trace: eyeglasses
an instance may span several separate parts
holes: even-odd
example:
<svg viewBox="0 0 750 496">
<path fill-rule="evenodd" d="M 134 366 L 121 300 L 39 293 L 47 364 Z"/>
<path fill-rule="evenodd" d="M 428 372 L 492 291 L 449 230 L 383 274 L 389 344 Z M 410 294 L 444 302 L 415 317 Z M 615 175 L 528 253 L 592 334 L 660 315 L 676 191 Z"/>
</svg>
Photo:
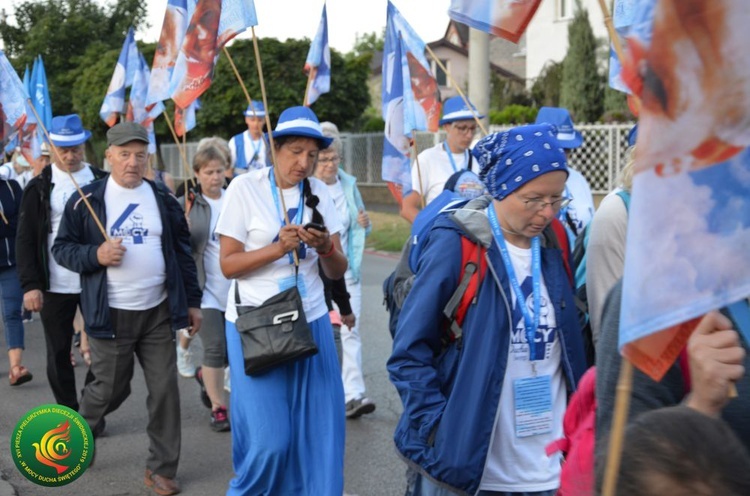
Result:
<svg viewBox="0 0 750 496">
<path fill-rule="evenodd" d="M 464 134 L 468 133 L 472 134 L 476 133 L 477 127 L 476 125 L 453 125 L 452 127 L 458 132 L 462 134 Z"/>
<path fill-rule="evenodd" d="M 333 155 L 333 156 L 325 158 L 318 158 L 318 164 L 325 164 L 329 163 L 338 164 L 340 161 L 340 157 L 337 155 Z"/>
<path fill-rule="evenodd" d="M 542 210 L 549 206 L 556 212 L 569 205 L 573 198 L 569 197 L 564 197 L 547 203 L 543 198 L 526 198 L 517 194 L 515 191 L 513 192 L 525 205 L 526 210 L 537 212 Z"/>
</svg>

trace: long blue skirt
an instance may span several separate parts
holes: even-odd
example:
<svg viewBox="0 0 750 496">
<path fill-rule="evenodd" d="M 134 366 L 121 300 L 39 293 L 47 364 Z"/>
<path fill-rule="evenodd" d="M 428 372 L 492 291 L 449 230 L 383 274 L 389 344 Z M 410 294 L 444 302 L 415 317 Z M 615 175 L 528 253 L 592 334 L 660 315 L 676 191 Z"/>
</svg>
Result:
<svg viewBox="0 0 750 496">
<path fill-rule="evenodd" d="M 226 321 L 226 333 L 231 382 L 230 412 L 234 477 L 230 482 L 227 495 L 263 496 L 340 496 L 343 492 L 343 479 L 345 438 L 344 397 L 340 371 L 329 318 L 327 314 L 309 324 L 320 352 L 315 356 L 278 367 L 260 376 L 247 376 L 244 372 L 244 363 L 240 337 L 234 323 Z"/>
</svg>

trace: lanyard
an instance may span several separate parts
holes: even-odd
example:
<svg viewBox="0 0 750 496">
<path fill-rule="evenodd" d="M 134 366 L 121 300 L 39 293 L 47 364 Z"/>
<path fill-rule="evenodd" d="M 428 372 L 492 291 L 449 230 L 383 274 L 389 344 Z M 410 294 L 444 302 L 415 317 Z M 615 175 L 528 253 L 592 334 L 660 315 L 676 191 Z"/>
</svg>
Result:
<svg viewBox="0 0 750 496">
<path fill-rule="evenodd" d="M 540 360 L 544 359 L 544 344 L 535 342 L 537 330 L 539 326 L 541 299 L 541 270 L 540 241 L 538 235 L 531 239 L 532 259 L 532 288 L 534 311 L 533 318 L 526 304 L 526 297 L 522 291 L 511 260 L 494 207 L 490 205 L 488 209 L 488 215 L 495 240 L 500 251 L 509 278 L 510 284 L 516 296 L 517 304 L 521 311 L 524 319 L 526 336 L 529 347 L 530 361 Z"/>
<path fill-rule="evenodd" d="M 251 163 L 255 162 L 259 159 L 260 155 L 260 150 L 262 146 L 263 140 L 262 134 L 258 141 L 258 145 L 256 147 L 255 142 L 255 140 L 253 140 L 252 136 L 249 136 L 249 140 L 253 148 L 254 152 Z"/>
<path fill-rule="evenodd" d="M 447 142 L 443 142 L 443 147 L 449 159 L 454 173 L 458 171 L 452 154 L 447 145 Z M 468 162 L 468 150 L 464 150 L 464 166 L 467 166 Z"/>
<path fill-rule="evenodd" d="M 280 222 L 282 227 L 286 225 L 278 194 L 279 195 L 275 180 L 274 167 L 269 167 L 269 178 L 271 185 L 271 191 L 275 206 L 277 212 L 281 212 L 281 217 Z M 297 225 L 301 224 L 304 206 L 303 199 L 303 183 L 299 182 L 299 192 L 300 198 L 298 208 L 293 220 L 291 222 Z M 291 264 L 294 264 L 294 259 L 291 251 L 287 254 Z"/>
</svg>

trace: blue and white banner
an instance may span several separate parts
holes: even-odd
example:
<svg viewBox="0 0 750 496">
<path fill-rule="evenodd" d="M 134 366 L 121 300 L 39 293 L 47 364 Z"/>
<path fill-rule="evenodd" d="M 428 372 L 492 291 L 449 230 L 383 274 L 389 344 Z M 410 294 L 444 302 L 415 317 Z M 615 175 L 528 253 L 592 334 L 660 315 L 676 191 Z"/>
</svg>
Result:
<svg viewBox="0 0 750 496">
<path fill-rule="evenodd" d="M 322 15 L 315 37 L 312 41 L 305 64 L 305 70 L 309 75 L 310 82 L 307 91 L 307 100 L 306 104 L 310 106 L 317 100 L 319 96 L 330 91 L 331 73 L 331 60 L 329 43 L 328 38 L 328 26 L 326 5 L 324 4 Z"/>
</svg>

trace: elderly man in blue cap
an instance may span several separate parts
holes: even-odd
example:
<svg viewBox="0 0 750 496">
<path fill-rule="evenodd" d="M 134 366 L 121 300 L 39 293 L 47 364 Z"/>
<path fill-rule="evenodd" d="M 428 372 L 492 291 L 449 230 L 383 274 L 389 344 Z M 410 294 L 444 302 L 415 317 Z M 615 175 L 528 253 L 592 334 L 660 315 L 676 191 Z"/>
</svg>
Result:
<svg viewBox="0 0 750 496">
<path fill-rule="evenodd" d="M 441 193 L 447 180 L 455 173 L 461 170 L 471 170 L 477 174 L 478 170 L 472 159 L 469 148 L 476 132 L 477 124 L 473 116 L 481 118 L 485 116 L 478 114 L 474 105 L 459 96 L 455 96 L 445 101 L 443 105 L 443 114 L 439 123 L 444 129 L 446 133 L 446 140 L 439 144 L 420 153 L 417 163 L 413 164 L 411 177 L 412 191 L 403 198 L 400 215 L 412 224 L 420 211 L 423 197 L 426 206 Z"/>
<path fill-rule="evenodd" d="M 558 217 L 567 230 L 572 246 L 576 238 L 583 230 L 593 217 L 595 209 L 590 185 L 583 175 L 578 171 L 569 166 L 569 174 L 566 184 L 566 196 L 573 199 L 568 206 L 560 211 Z M 536 124 L 547 123 L 554 125 L 557 129 L 557 140 L 568 158 L 572 149 L 579 148 L 583 142 L 582 134 L 574 128 L 572 119 L 568 110 L 564 108 L 550 107 L 542 107 L 537 115 Z"/>
<path fill-rule="evenodd" d="M 20 211 L 16 243 L 17 263 L 20 281 L 24 292 L 24 307 L 31 311 L 40 312 L 47 347 L 47 376 L 56 402 L 77 410 L 79 406 L 73 366 L 71 362 L 71 345 L 74 332 L 73 322 L 80 299 L 81 288 L 79 275 L 59 265 L 52 256 L 51 249 L 57 235 L 66 202 L 76 191 L 74 180 L 81 187 L 106 176 L 106 172 L 93 167 L 84 161 L 84 144 L 92 134 L 84 129 L 80 117 L 75 114 L 53 117 L 49 132 L 51 141 L 58 153 L 53 153 L 51 165 L 44 168 L 39 175 L 30 180 L 25 190 Z M 103 421 L 99 428 L 103 429 Z"/>
<path fill-rule="evenodd" d="M 252 101 L 244 113 L 245 117 L 245 121 L 248 129 L 242 133 L 233 136 L 229 142 L 229 146 L 232 158 L 234 176 L 246 173 L 250 170 L 263 168 L 270 165 L 267 161 L 267 144 L 263 135 L 263 128 L 266 112 L 263 103 L 259 101 Z"/>
</svg>

